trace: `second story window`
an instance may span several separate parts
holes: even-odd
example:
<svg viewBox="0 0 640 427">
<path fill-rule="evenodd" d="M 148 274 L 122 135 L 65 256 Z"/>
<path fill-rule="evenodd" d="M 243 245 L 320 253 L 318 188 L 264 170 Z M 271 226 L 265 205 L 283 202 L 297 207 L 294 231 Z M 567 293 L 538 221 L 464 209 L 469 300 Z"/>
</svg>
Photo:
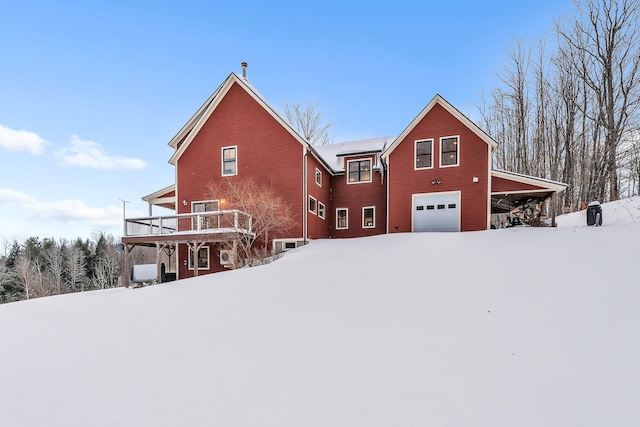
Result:
<svg viewBox="0 0 640 427">
<path fill-rule="evenodd" d="M 432 138 L 427 140 L 423 140 L 415 141 L 415 169 L 425 169 L 433 167 L 433 161 L 432 156 L 433 142 Z"/>
<path fill-rule="evenodd" d="M 441 158 L 440 165 L 441 167 L 454 166 L 458 166 L 459 162 L 459 139 L 457 136 L 441 138 L 440 141 Z"/>
<path fill-rule="evenodd" d="M 315 170 L 315 180 L 317 185 L 321 187 L 322 187 L 322 173 L 317 167 Z"/>
<path fill-rule="evenodd" d="M 348 161 L 348 184 L 354 183 L 371 182 L 371 159 L 365 159 L 361 160 L 354 160 Z"/>
<path fill-rule="evenodd" d="M 237 147 L 222 147 L 222 176 L 228 176 L 237 175 Z"/>
</svg>

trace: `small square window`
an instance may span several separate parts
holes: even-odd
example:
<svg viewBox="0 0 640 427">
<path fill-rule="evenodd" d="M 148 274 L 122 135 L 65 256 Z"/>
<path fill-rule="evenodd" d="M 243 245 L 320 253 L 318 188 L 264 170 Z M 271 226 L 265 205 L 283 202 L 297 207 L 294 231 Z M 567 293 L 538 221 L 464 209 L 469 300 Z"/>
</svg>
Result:
<svg viewBox="0 0 640 427">
<path fill-rule="evenodd" d="M 198 251 L 198 260 L 197 262 L 198 266 L 198 270 L 209 270 L 209 246 L 203 246 Z M 193 270 L 194 268 L 194 261 L 193 257 L 194 253 L 193 248 L 190 248 L 189 253 L 189 264 L 188 269 Z"/>
<path fill-rule="evenodd" d="M 356 160 L 348 161 L 348 184 L 366 182 L 371 182 L 371 159 L 365 159 L 363 160 Z"/>
</svg>

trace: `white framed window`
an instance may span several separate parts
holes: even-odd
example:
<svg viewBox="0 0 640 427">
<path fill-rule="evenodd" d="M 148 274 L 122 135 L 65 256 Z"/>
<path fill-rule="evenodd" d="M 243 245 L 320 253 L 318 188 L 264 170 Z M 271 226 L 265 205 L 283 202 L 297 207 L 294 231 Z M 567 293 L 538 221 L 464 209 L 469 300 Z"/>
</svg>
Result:
<svg viewBox="0 0 640 427">
<path fill-rule="evenodd" d="M 423 169 L 429 169 L 433 168 L 433 139 L 427 139 L 423 140 L 416 140 L 414 148 L 415 157 L 414 170 Z"/>
<path fill-rule="evenodd" d="M 210 260 L 209 256 L 210 252 L 208 246 L 202 246 L 198 251 L 198 255 L 197 260 L 198 270 L 208 270 L 210 265 Z M 189 270 L 194 270 L 194 252 L 192 246 L 189 249 L 189 261 L 188 266 Z"/>
<path fill-rule="evenodd" d="M 346 208 L 337 208 L 336 211 L 336 229 L 348 229 L 348 209 Z"/>
<path fill-rule="evenodd" d="M 459 165 L 459 136 L 449 136 L 440 138 L 440 167 L 450 167 Z"/>
<path fill-rule="evenodd" d="M 347 161 L 347 174 L 348 178 L 347 183 L 352 184 L 360 183 L 371 182 L 371 159 L 361 159 L 357 160 L 351 160 Z"/>
<path fill-rule="evenodd" d="M 325 210 L 325 206 L 322 202 L 318 202 L 318 215 L 321 219 L 325 219 L 325 214 L 326 216 Z"/>
<path fill-rule="evenodd" d="M 317 201 L 313 196 L 309 195 L 309 210 L 312 214 L 316 215 L 317 213 Z"/>
<path fill-rule="evenodd" d="M 192 219 L 192 230 L 201 230 L 205 229 L 218 228 L 219 224 L 219 218 L 218 214 L 211 214 L 207 215 L 202 215 Z M 191 203 L 191 212 L 195 213 L 214 212 L 219 210 L 219 200 L 205 200 L 203 201 L 195 201 Z"/>
<path fill-rule="evenodd" d="M 228 147 L 222 147 L 222 176 L 232 176 L 237 175 L 237 146 L 232 146 Z"/>
<path fill-rule="evenodd" d="M 318 186 L 322 187 L 322 173 L 317 167 L 315 170 L 315 181 Z"/>
<path fill-rule="evenodd" d="M 375 228 L 375 208 L 374 206 L 371 206 L 367 207 L 363 207 L 362 210 L 362 227 L 365 228 Z"/>
</svg>

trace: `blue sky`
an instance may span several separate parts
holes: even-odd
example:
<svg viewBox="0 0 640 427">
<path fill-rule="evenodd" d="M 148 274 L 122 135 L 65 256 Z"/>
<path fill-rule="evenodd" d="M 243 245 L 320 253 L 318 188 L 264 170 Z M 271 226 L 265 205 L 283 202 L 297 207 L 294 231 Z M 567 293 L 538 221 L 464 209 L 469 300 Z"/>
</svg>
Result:
<svg viewBox="0 0 640 427">
<path fill-rule="evenodd" d="M 371 2 L 137 1 L 25 1 L 0 3 L 0 239 L 23 239 L 30 236 L 61 238 L 89 237 L 97 229 L 121 236 L 123 199 L 128 201 L 126 217 L 147 215 L 148 208 L 140 198 L 174 182 L 174 169 L 167 163 L 173 151 L 166 144 L 231 71 L 240 72 L 240 61 L 248 61 L 248 79 L 276 109 L 288 102 L 317 102 L 325 120 L 335 123 L 331 130 L 336 142 L 399 134 L 437 92 L 474 120 L 481 95 L 494 89 L 507 46 L 517 39 L 534 40 L 550 32 L 554 19 L 572 14 L 571 0 L 503 1 L 395 1 L 383 6 Z"/>
</svg>

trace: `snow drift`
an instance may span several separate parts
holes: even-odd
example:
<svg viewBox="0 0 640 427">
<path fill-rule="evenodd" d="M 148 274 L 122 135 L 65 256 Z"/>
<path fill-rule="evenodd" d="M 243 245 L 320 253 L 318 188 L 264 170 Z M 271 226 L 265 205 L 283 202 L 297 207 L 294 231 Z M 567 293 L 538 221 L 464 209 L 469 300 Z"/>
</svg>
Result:
<svg viewBox="0 0 640 427">
<path fill-rule="evenodd" d="M 635 368 L 640 357 L 639 308 L 640 199 L 603 205 L 603 227 L 586 227 L 579 213 L 557 219 L 561 227 L 554 229 L 519 228 L 468 233 L 399 234 L 360 239 L 316 241 L 292 252 L 273 264 L 138 289 L 115 289 L 39 299 L 0 306 L 0 413 L 5 426 L 147 426 L 426 426 L 634 426 L 640 424 L 640 373 Z"/>
</svg>

